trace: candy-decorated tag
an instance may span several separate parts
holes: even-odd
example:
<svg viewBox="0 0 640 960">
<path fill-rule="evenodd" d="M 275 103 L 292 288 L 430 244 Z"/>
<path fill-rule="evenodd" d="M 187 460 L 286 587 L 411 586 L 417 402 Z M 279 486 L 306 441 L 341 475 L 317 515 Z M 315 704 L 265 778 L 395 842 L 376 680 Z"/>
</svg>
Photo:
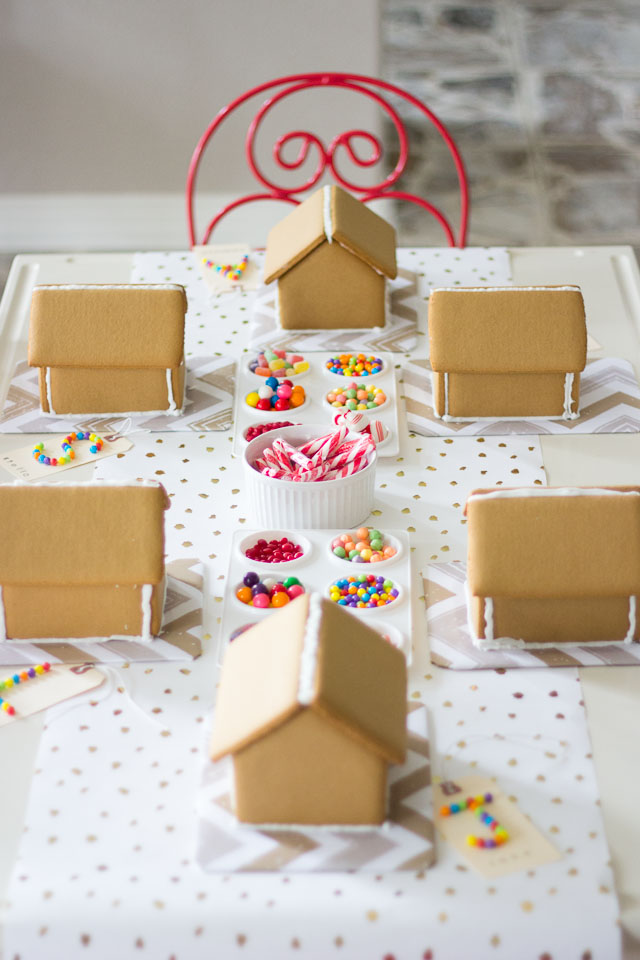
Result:
<svg viewBox="0 0 640 960">
<path fill-rule="evenodd" d="M 71 666 L 64 664 L 57 664 L 41 675 L 15 685 L 7 690 L 3 689 L 1 693 L 3 700 L 16 711 L 12 714 L 4 710 L 0 710 L 0 727 L 18 721 L 22 718 L 46 709 L 60 702 L 99 687 L 105 681 L 105 674 L 90 664 L 78 664 Z M 4 680 L 14 673 L 18 675 L 25 670 L 24 666 L 14 670 L 3 666 L 0 670 L 0 680 Z"/>
<path fill-rule="evenodd" d="M 238 289 L 245 291 L 257 289 L 259 277 L 259 271 L 255 262 L 250 255 L 250 246 L 245 243 L 228 244 L 195 245 L 192 250 L 201 273 L 211 293 L 218 294 Z"/>
<path fill-rule="evenodd" d="M 435 825 L 440 835 L 460 853 L 472 868 L 486 878 L 495 878 L 518 871 L 533 869 L 543 864 L 561 859 L 561 855 L 518 808 L 515 802 L 508 798 L 490 778 L 477 776 L 467 776 L 434 784 L 433 788 Z M 488 796 L 492 799 L 488 802 L 473 805 L 476 809 L 469 809 L 468 800 Z M 507 838 L 493 846 L 484 846 L 484 842 L 500 836 L 503 830 Z M 483 846 L 477 845 L 477 840 L 483 840 Z M 470 836 L 476 841 L 470 846 Z M 497 824 L 494 828 L 487 818 Z M 465 809 L 456 811 L 462 805 Z"/>
<path fill-rule="evenodd" d="M 63 457 L 65 453 L 61 446 L 68 434 L 46 434 L 42 436 L 33 435 L 33 442 L 27 446 L 23 446 L 0 455 L 0 467 L 12 475 L 25 482 L 48 480 L 54 480 L 65 471 L 120 453 L 125 453 L 133 447 L 132 441 L 126 437 L 115 435 L 111 437 L 107 436 L 102 438 L 102 448 L 94 453 L 90 452 L 92 444 L 89 440 L 77 441 L 72 444 L 74 458 L 68 460 L 64 457 L 66 463 L 53 466 L 35 459 L 34 452 L 37 445 L 42 444 L 43 454 L 51 458 Z"/>
</svg>

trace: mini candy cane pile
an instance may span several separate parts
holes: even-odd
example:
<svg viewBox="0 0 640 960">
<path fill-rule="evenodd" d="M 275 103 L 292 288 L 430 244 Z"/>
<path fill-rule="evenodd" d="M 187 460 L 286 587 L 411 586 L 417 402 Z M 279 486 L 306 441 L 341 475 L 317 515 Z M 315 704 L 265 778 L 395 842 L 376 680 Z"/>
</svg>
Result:
<svg viewBox="0 0 640 960">
<path fill-rule="evenodd" d="M 376 444 L 369 435 L 363 434 L 355 439 L 348 440 L 349 430 L 346 426 L 341 426 L 333 433 L 309 441 L 297 449 L 281 437 L 275 438 L 271 447 L 265 448 L 261 457 L 256 459 L 254 466 L 262 475 L 273 478 L 301 482 L 329 481 L 350 476 L 365 468 L 369 463 Z"/>
</svg>

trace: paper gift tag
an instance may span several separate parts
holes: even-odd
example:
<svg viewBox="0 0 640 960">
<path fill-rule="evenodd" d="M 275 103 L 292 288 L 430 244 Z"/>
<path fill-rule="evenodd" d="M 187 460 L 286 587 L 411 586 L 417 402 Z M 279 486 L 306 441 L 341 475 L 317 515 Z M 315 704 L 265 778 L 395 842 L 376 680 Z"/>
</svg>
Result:
<svg viewBox="0 0 640 960">
<path fill-rule="evenodd" d="M 251 260 L 249 244 L 244 243 L 234 244 L 213 244 L 196 246 L 192 248 L 201 273 L 211 293 L 218 294 L 238 289 L 245 291 L 257 289 L 259 277 L 259 271 L 255 261 Z M 224 268 L 228 267 L 232 268 L 241 265 L 244 255 L 249 258 L 240 278 L 236 280 L 232 278 L 232 270 L 225 275 Z"/>
<path fill-rule="evenodd" d="M 509 798 L 505 796 L 491 779 L 478 776 L 465 776 L 452 781 L 445 781 L 434 785 L 434 810 L 436 827 L 441 836 L 454 847 L 475 870 L 487 879 L 499 877 L 510 873 L 537 868 L 543 864 L 561 859 L 561 855 Z M 484 838 L 491 836 L 491 831 L 473 812 L 467 810 L 448 816 L 440 816 L 440 808 L 480 794 L 492 793 L 493 799 L 484 809 L 507 831 L 509 840 L 501 846 L 485 849 L 470 846 L 467 842 L 468 835 Z"/>
<path fill-rule="evenodd" d="M 112 440 L 104 437 L 102 450 L 94 454 L 90 453 L 90 441 L 77 441 L 74 446 L 75 459 L 61 466 L 57 465 L 54 467 L 39 463 L 33 456 L 34 445 L 39 442 L 44 443 L 44 451 L 47 456 L 62 455 L 61 442 L 68 434 L 51 434 L 44 437 L 37 437 L 27 446 L 22 446 L 16 449 L 0 455 L 0 466 L 19 479 L 25 482 L 48 480 L 54 479 L 63 472 L 119 453 L 125 453 L 133 447 L 132 441 L 125 437 L 115 435 Z"/>
<path fill-rule="evenodd" d="M 22 718 L 46 709 L 60 702 L 99 687 L 105 681 L 105 675 L 89 663 L 72 665 L 53 665 L 48 672 L 14 686 L 8 690 L 2 690 L 3 699 L 15 709 L 15 714 L 11 715 L 0 709 L 0 727 L 17 722 Z M 6 667 L 0 668 L 0 680 L 25 670 L 23 666 L 12 670 Z"/>
</svg>

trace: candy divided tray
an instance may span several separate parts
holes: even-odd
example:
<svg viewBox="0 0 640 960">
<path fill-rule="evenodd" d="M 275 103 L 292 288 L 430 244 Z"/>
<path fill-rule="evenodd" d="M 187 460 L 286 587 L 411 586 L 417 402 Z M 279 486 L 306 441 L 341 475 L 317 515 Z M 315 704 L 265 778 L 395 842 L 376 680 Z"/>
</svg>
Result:
<svg viewBox="0 0 640 960">
<path fill-rule="evenodd" d="M 256 353 L 252 352 L 239 362 L 236 377 L 234 416 L 235 432 L 232 452 L 236 456 L 241 456 L 246 446 L 245 433 L 251 425 L 282 421 L 288 421 L 295 424 L 317 424 L 326 422 L 328 431 L 332 428 L 334 415 L 339 412 L 326 401 L 326 394 L 332 389 L 344 387 L 354 379 L 359 383 L 380 387 L 388 397 L 384 404 L 368 412 L 364 411 L 365 415 L 382 422 L 389 431 L 385 440 L 378 445 L 378 457 L 398 456 L 399 451 L 399 416 L 395 368 L 398 359 L 397 355 L 381 352 L 376 355 L 383 361 L 382 372 L 370 376 L 354 378 L 337 375 L 326 368 L 326 362 L 335 356 L 335 352 L 308 352 L 304 357 L 310 365 L 308 370 L 290 378 L 294 385 L 300 384 L 305 390 L 305 402 L 300 406 L 283 411 L 263 411 L 250 407 L 246 402 L 247 395 L 265 385 L 266 378 L 252 372 L 248 366 Z"/>
<path fill-rule="evenodd" d="M 411 558 L 408 534 L 404 531 L 382 529 L 384 543 L 394 547 L 397 551 L 394 557 L 375 563 L 356 563 L 336 557 L 331 551 L 331 542 L 344 533 L 356 532 L 337 529 L 306 529 L 302 532 L 274 530 L 237 531 L 233 538 L 227 577 L 217 661 L 221 663 L 225 650 L 234 631 L 247 624 L 252 625 L 277 612 L 274 608 L 260 609 L 241 602 L 236 596 L 237 589 L 242 585 L 245 574 L 255 571 L 262 579 L 267 578 L 282 581 L 291 576 L 298 579 L 306 592 L 317 591 L 328 598 L 330 584 L 337 579 L 364 574 L 372 574 L 392 581 L 399 592 L 397 598 L 391 603 L 381 607 L 358 609 L 344 607 L 352 617 L 361 617 L 364 622 L 382 634 L 403 652 L 409 663 L 411 662 Z M 266 563 L 248 559 L 244 553 L 259 540 L 280 540 L 284 537 L 303 548 L 303 556 L 291 561 Z"/>
</svg>

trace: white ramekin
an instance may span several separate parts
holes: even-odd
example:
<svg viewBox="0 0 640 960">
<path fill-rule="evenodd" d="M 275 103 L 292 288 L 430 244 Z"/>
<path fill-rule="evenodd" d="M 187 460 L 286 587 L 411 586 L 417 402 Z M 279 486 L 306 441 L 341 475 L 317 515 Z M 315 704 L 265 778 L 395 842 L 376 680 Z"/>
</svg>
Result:
<svg viewBox="0 0 640 960">
<path fill-rule="evenodd" d="M 331 431 L 331 427 L 325 423 L 288 427 L 259 436 L 247 445 L 243 454 L 245 489 L 249 501 L 248 519 L 251 525 L 268 528 L 313 528 L 328 529 L 338 527 L 346 528 L 364 523 L 372 510 L 374 498 L 376 454 L 373 450 L 369 465 L 352 476 L 325 482 L 302 483 L 265 477 L 253 467 L 253 463 L 272 442 L 276 435 L 297 446 Z M 359 435 L 353 433 L 349 438 L 354 439 Z"/>
</svg>

